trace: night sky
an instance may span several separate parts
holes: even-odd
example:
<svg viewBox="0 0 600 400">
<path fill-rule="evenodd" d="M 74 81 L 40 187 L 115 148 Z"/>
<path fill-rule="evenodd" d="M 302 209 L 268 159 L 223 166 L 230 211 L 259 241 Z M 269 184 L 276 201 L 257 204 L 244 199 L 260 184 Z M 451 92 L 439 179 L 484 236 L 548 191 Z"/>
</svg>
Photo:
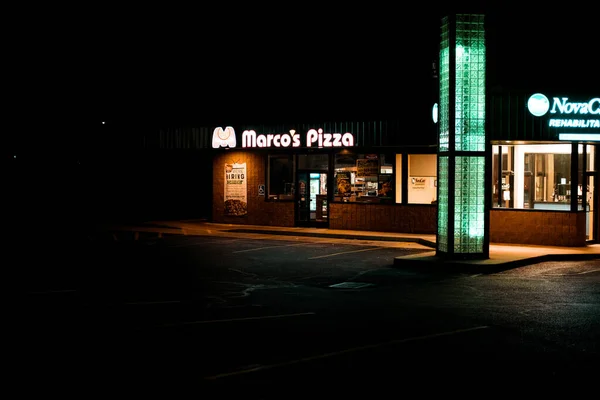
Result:
<svg viewBox="0 0 600 400">
<path fill-rule="evenodd" d="M 450 2 L 443 11 L 433 2 L 420 2 L 405 10 L 393 3 L 330 9 L 326 4 L 293 3 L 265 9 L 234 3 L 186 9 L 145 8 L 113 8 L 104 3 L 96 9 L 37 5 L 21 12 L 6 13 L 9 28 L 4 50 L 5 81 L 4 128 L 2 151 L 8 178 L 9 212 L 21 224 L 20 208 L 30 218 L 46 221 L 69 214 L 103 212 L 111 205 L 137 204 L 122 195 L 97 201 L 97 207 L 89 207 L 87 201 L 98 193 L 134 192 L 147 181 L 150 188 L 160 172 L 174 189 L 187 188 L 197 177 L 186 179 L 181 171 L 197 172 L 185 166 L 170 174 L 164 171 L 167 166 L 177 169 L 177 163 L 163 162 L 143 166 L 135 161 L 130 147 L 146 129 L 155 132 L 157 126 L 216 126 L 286 122 L 311 123 L 337 121 L 401 119 L 406 123 L 405 135 L 419 135 L 430 120 L 436 85 L 432 77 L 432 63 L 437 60 L 441 18 L 449 13 L 485 13 L 487 24 L 488 83 L 535 91 L 581 92 L 596 96 L 600 94 L 598 74 L 598 15 L 591 2 L 538 3 L 546 9 L 533 11 L 530 2 L 511 3 L 504 1 L 490 5 L 454 7 Z M 111 190 L 100 190 L 98 181 L 104 182 Z M 82 187 L 88 182 L 88 200 Z M 147 205 L 160 203 L 154 198 Z"/>
<path fill-rule="evenodd" d="M 62 127 L 86 127 L 103 121 L 171 125 L 212 125 L 402 118 L 409 118 L 417 126 L 420 119 L 429 117 L 436 86 L 432 78 L 432 63 L 437 60 L 441 18 L 449 13 L 482 13 L 486 15 L 487 31 L 488 83 L 532 90 L 600 93 L 597 63 L 600 19 L 591 2 L 534 3 L 504 2 L 445 2 L 442 8 L 434 2 L 418 2 L 405 10 L 393 4 L 332 8 L 320 3 L 314 4 L 296 3 L 272 9 L 266 6 L 225 4 L 206 8 L 182 9 L 113 9 L 81 10 L 78 19 L 65 12 L 60 18 L 44 18 L 41 27 L 32 21 L 13 36 L 26 40 L 16 47 L 17 55 L 11 59 L 12 65 L 24 78 L 12 81 L 18 87 L 11 105 L 19 110 L 9 114 L 22 126 L 36 126 L 28 135 L 45 135 Z"/>
</svg>

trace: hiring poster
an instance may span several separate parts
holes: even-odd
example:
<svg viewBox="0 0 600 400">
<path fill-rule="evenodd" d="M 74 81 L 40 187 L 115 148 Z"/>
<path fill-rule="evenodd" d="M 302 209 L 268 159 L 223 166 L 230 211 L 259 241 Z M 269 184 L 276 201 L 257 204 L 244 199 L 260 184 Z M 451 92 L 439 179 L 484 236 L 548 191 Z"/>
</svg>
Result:
<svg viewBox="0 0 600 400">
<path fill-rule="evenodd" d="M 242 216 L 247 214 L 247 184 L 246 163 L 238 164 L 237 163 L 231 164 L 225 163 L 224 206 L 224 215 L 229 216 Z"/>
</svg>

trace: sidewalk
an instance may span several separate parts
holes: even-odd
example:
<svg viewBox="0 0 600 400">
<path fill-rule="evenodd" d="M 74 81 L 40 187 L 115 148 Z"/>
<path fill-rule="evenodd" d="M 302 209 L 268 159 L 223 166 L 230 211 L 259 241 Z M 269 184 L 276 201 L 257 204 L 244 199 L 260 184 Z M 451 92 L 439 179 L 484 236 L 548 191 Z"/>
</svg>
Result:
<svg viewBox="0 0 600 400">
<path fill-rule="evenodd" d="M 337 230 L 324 228 L 283 227 L 248 225 L 242 225 L 213 223 L 202 220 L 184 220 L 180 221 L 152 221 L 139 226 L 130 226 L 110 227 L 117 230 L 126 230 L 159 232 L 165 234 L 175 234 L 209 236 L 222 236 L 239 233 L 244 234 L 279 235 L 298 237 L 312 237 L 380 241 L 388 241 L 410 245 L 418 244 L 432 249 L 430 251 L 414 255 L 394 257 L 394 265 L 400 267 L 449 271 L 449 270 L 473 273 L 491 273 L 526 265 L 534 264 L 547 261 L 571 261 L 600 259 L 600 244 L 595 244 L 582 247 L 565 247 L 516 245 L 492 243 L 489 246 L 489 258 L 476 260 L 450 260 L 436 256 L 436 235 L 347 230 Z"/>
</svg>

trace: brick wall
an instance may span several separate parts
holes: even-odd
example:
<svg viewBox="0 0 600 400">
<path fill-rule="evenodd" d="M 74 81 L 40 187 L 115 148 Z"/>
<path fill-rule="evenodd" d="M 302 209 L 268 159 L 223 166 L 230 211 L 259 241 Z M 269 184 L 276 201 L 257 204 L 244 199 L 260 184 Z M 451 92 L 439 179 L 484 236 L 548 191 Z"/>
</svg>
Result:
<svg viewBox="0 0 600 400">
<path fill-rule="evenodd" d="M 524 244 L 551 246 L 585 246 L 586 242 L 585 235 L 585 212 L 563 212 L 520 210 L 504 210 L 492 209 L 490 213 L 490 243 L 497 243 Z"/>
<path fill-rule="evenodd" d="M 218 223 L 295 227 L 294 201 L 266 202 L 263 196 L 258 196 L 258 184 L 266 184 L 265 169 L 267 156 L 263 154 L 238 151 L 227 151 L 213 157 L 213 187 L 212 220 Z M 585 246 L 585 212 L 561 212 L 526 210 L 506 210 L 492 209 L 490 213 L 490 243 L 523 244 L 557 246 Z M 339 203 L 331 202 L 329 206 L 329 228 L 333 229 L 378 231 L 387 232 L 437 234 L 437 205 L 394 205 Z M 225 163 L 247 163 L 248 215 L 240 217 L 224 216 L 224 173 Z"/>
<path fill-rule="evenodd" d="M 433 205 L 390 205 L 368 204 L 346 203 L 329 203 L 329 228 L 334 229 L 357 230 L 364 230 L 388 232 L 414 233 L 435 234 L 437 229 L 437 206 Z"/>
<path fill-rule="evenodd" d="M 226 151 L 217 155 L 213 159 L 213 187 L 212 220 L 217 223 L 243 224 L 252 225 L 281 226 L 294 226 L 294 201 L 266 202 L 264 196 L 258 196 L 258 184 L 266 184 L 265 170 L 266 162 L 266 154 L 235 151 Z M 224 216 L 224 175 L 225 163 L 242 163 L 246 163 L 247 181 L 247 216 Z"/>
</svg>

